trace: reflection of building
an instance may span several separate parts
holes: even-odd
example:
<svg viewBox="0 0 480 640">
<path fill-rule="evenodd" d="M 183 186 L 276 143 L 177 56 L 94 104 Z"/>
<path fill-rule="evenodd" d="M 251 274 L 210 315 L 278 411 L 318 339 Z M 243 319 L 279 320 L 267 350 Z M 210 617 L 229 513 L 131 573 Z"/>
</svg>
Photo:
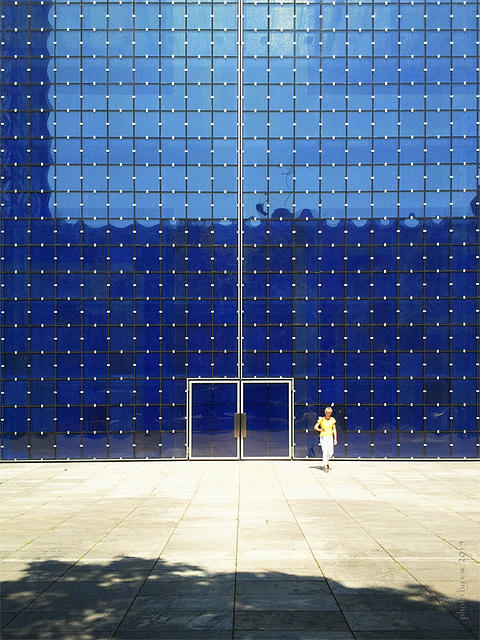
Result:
<svg viewBox="0 0 480 640">
<path fill-rule="evenodd" d="M 2 96 L 4 135 L 2 140 L 3 372 L 3 447 L 4 458 L 195 457 L 195 435 L 201 434 L 208 457 L 225 455 L 219 440 L 231 442 L 236 428 L 243 443 L 227 454 L 306 457 L 310 436 L 302 421 L 307 407 L 334 402 L 340 418 L 337 456 L 477 457 L 478 419 L 478 218 L 474 211 L 476 184 L 476 84 L 472 4 L 376 6 L 353 4 L 345 17 L 345 5 L 244 3 L 243 47 L 237 51 L 237 3 L 146 4 L 109 3 L 108 15 L 102 3 L 65 3 L 34 5 L 20 2 L 4 11 Z M 237 53 L 246 69 L 238 92 Z M 453 57 L 445 57 L 444 39 L 453 40 Z"/>
</svg>

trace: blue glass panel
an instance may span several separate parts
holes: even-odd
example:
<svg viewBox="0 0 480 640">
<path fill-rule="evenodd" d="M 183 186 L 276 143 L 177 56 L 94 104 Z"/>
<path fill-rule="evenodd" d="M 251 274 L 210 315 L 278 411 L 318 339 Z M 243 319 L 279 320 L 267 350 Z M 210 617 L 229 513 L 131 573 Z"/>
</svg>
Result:
<svg viewBox="0 0 480 640">
<path fill-rule="evenodd" d="M 134 443 L 135 445 L 134 450 L 135 458 L 154 458 L 159 457 L 160 451 L 159 432 L 147 433 L 137 432 L 134 436 Z"/>
<path fill-rule="evenodd" d="M 454 458 L 460 458 L 467 457 L 474 458 L 478 457 L 478 451 L 479 447 L 476 446 L 477 436 L 473 433 L 452 433 L 451 438 L 453 445 L 451 455 Z"/>
<path fill-rule="evenodd" d="M 134 423 L 132 414 L 133 410 L 132 406 L 120 406 L 110 405 L 109 410 L 109 429 L 116 431 L 124 429 L 128 431 L 133 429 Z M 127 395 L 126 402 L 133 402 Z M 118 401 L 118 398 L 114 400 Z"/>
<path fill-rule="evenodd" d="M 348 412 L 348 429 L 354 431 L 352 430 L 370 431 L 371 427 L 371 411 L 369 403 L 369 397 L 368 390 L 369 384 L 362 381 L 355 381 L 353 382 L 349 380 L 347 383 L 347 398 L 349 402 L 355 402 L 355 397 L 360 397 L 363 392 L 363 403 L 360 407 L 357 400 L 357 406 L 349 406 L 347 410 Z"/>
<path fill-rule="evenodd" d="M 107 433 L 98 433 L 96 434 L 84 434 L 82 438 L 82 457 L 85 459 L 102 459 L 107 458 Z"/>
<path fill-rule="evenodd" d="M 60 432 L 75 431 L 80 432 L 81 428 L 81 412 L 80 407 L 67 407 L 57 406 L 56 413 L 56 427 L 57 433 Z M 77 451 L 77 458 L 79 454 Z"/>
<path fill-rule="evenodd" d="M 404 432 L 415 431 L 415 430 L 422 431 L 424 414 L 423 410 L 422 401 L 419 401 L 418 404 L 412 406 L 398 405 L 398 414 L 400 418 L 398 422 L 400 431 Z"/>
<path fill-rule="evenodd" d="M 53 431 L 54 419 L 54 407 L 32 407 L 30 411 L 30 431 L 38 433 L 41 432 L 49 432 Z"/>
<path fill-rule="evenodd" d="M 12 405 L 28 405 L 28 384 L 26 381 L 14 380 L 5 380 L 4 385 L 4 400 L 5 404 Z"/>
<path fill-rule="evenodd" d="M 372 453 L 373 447 L 371 446 L 372 436 L 368 433 L 348 432 L 346 451 L 349 458 L 354 458 L 359 457 L 364 458 L 368 458 L 372 457 Z"/>
<path fill-rule="evenodd" d="M 427 433 L 425 436 L 425 444 L 426 442 L 425 453 L 426 457 L 433 457 L 450 458 L 450 434 Z"/>
<path fill-rule="evenodd" d="M 247 351 L 244 355 L 244 375 L 248 377 L 261 376 L 267 376 L 267 356 L 266 352 L 248 353 Z"/>
<path fill-rule="evenodd" d="M 346 356 L 346 360 L 348 375 L 353 376 L 353 375 L 357 376 L 368 377 L 370 376 L 370 351 L 366 352 L 347 352 Z M 365 396 L 362 400 L 365 401 Z"/>
<path fill-rule="evenodd" d="M 424 438 L 424 434 L 420 432 L 418 433 L 400 432 L 398 436 L 399 440 L 399 451 L 398 456 L 402 458 L 423 458 L 425 455 Z"/>
<path fill-rule="evenodd" d="M 235 324 L 237 320 L 237 300 L 214 300 L 213 307 L 214 312 L 213 319 L 216 324 L 221 324 L 225 323 L 230 324 Z"/>
<path fill-rule="evenodd" d="M 292 372 L 293 367 L 292 358 L 292 354 L 288 353 L 270 353 L 268 357 L 269 363 L 267 361 L 267 369 L 270 376 L 275 377 L 292 377 L 293 373 Z"/>
<path fill-rule="evenodd" d="M 108 454 L 109 458 L 133 458 L 133 433 L 116 433 L 110 431 L 108 439 Z"/>
<path fill-rule="evenodd" d="M 296 353 L 295 356 L 295 375 L 300 377 L 307 376 L 311 376 L 315 377 L 318 373 L 318 366 L 319 358 L 318 353 Z"/>
<path fill-rule="evenodd" d="M 3 446 L 4 444 L 3 455 L 4 459 L 8 460 L 15 459 L 29 459 L 29 450 L 27 446 L 29 442 L 29 438 L 28 434 L 18 435 L 7 434 L 3 436 Z"/>
<path fill-rule="evenodd" d="M 55 458 L 55 433 L 47 432 L 42 434 L 38 433 L 30 435 L 30 455 L 31 459 L 51 459 Z"/>
<path fill-rule="evenodd" d="M 397 426 L 397 410 L 396 403 L 384 406 L 379 406 L 377 405 L 373 407 L 372 411 L 374 419 L 373 423 L 373 427 L 376 431 L 381 430 L 395 431 Z M 374 396 L 376 401 L 378 401 L 377 397 Z"/>
<path fill-rule="evenodd" d="M 452 415 L 453 419 L 452 424 L 452 428 L 456 431 L 463 431 L 472 432 L 477 429 L 477 417 L 476 406 L 473 404 L 466 404 L 462 406 L 452 406 Z"/>
<path fill-rule="evenodd" d="M 186 454 L 186 448 L 185 431 L 164 431 L 161 435 L 161 443 L 160 449 L 162 458 L 185 458 Z"/>
<path fill-rule="evenodd" d="M 321 369 L 322 377 L 338 376 L 342 376 L 344 372 L 344 358 L 343 353 L 321 352 L 320 357 Z M 323 383 L 322 388 L 323 390 Z"/>
<path fill-rule="evenodd" d="M 400 392 L 398 396 L 399 401 L 403 403 L 423 404 L 423 385 L 421 380 L 398 380 L 398 388 Z"/>
<path fill-rule="evenodd" d="M 374 458 L 384 457 L 393 458 L 397 457 L 398 450 L 396 433 L 373 433 L 373 443 L 374 445 L 372 453 Z"/>
<path fill-rule="evenodd" d="M 27 407 L 6 407 L 3 409 L 4 413 L 3 429 L 4 433 L 16 433 L 14 432 L 25 433 L 28 431 L 28 411 Z"/>
<path fill-rule="evenodd" d="M 81 442 L 81 437 L 80 433 L 65 434 L 61 433 L 57 433 L 56 438 L 56 459 L 78 459 L 81 455 L 81 450 L 80 446 Z"/>
<path fill-rule="evenodd" d="M 137 404 L 135 408 L 135 427 L 137 431 L 145 430 L 148 431 L 158 431 L 160 427 L 160 417 L 159 415 L 160 411 L 158 405 L 158 389 L 157 387 L 156 396 L 148 406 L 144 406 Z M 141 387 L 148 383 L 143 381 L 138 385 Z M 137 393 L 137 401 L 139 397 Z M 158 383 L 155 384 L 158 387 Z"/>
<path fill-rule="evenodd" d="M 189 353 L 188 358 L 188 373 L 189 377 L 200 377 L 207 378 L 212 376 L 212 357 L 211 353 Z"/>
<path fill-rule="evenodd" d="M 108 409 L 106 405 L 87 405 L 83 407 L 83 432 L 107 431 L 108 423 L 107 417 Z"/>
</svg>

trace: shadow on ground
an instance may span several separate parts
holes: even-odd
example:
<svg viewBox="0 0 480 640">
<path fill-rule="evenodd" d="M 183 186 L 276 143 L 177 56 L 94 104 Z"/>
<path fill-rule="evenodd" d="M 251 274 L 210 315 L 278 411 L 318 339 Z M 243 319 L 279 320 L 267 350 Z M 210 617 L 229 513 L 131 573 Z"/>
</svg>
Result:
<svg viewBox="0 0 480 640">
<path fill-rule="evenodd" d="M 161 560 L 120 557 L 105 564 L 46 560 L 29 563 L 22 572 L 15 570 L 16 563 L 4 563 L 4 578 L 2 582 L 2 639 L 40 640 L 44 639 L 65 640 L 80 638 L 87 640 L 119 639 L 178 640 L 206 639 L 217 640 L 275 639 L 332 640 L 356 639 L 361 640 L 442 640 L 478 638 L 478 600 L 464 599 L 460 591 L 450 601 L 439 593 L 429 592 L 417 583 L 397 588 L 351 588 L 329 578 L 291 575 L 284 573 L 207 573 L 197 566 L 186 564 L 169 564 Z"/>
</svg>

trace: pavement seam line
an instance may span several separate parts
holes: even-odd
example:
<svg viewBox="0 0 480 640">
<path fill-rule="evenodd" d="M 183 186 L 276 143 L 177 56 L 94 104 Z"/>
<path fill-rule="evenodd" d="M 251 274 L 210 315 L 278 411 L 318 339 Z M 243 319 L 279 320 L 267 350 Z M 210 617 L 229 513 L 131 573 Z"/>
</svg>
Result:
<svg viewBox="0 0 480 640">
<path fill-rule="evenodd" d="M 442 608 L 444 610 L 457 620 L 468 632 L 472 632 L 471 628 L 464 624 L 448 607 L 445 603 L 438 599 L 437 595 L 433 592 L 425 585 L 423 584 L 405 567 L 372 535 L 366 530 L 360 522 L 359 522 L 327 491 L 328 494 L 331 498 L 356 524 L 385 551 L 385 553 L 413 579 L 417 583 L 428 593 L 435 599 Z M 414 519 L 400 511 L 400 510 L 390 503 L 380 498 L 365 486 L 360 479 L 356 478 L 349 472 L 347 472 L 350 476 L 360 484 L 364 489 L 378 500 L 389 506 L 406 517 L 413 520 L 418 524 Z M 427 527 L 423 527 L 428 531 L 432 533 Z"/>
<path fill-rule="evenodd" d="M 79 559 L 74 562 L 61 574 L 50 584 L 42 591 L 36 596 L 20 611 L 1 629 L 5 628 L 12 622 L 26 609 L 42 595 L 62 578 L 69 571 L 78 564 L 80 560 L 99 544 L 110 532 L 109 532 L 91 546 L 89 550 L 84 553 Z M 145 501 L 165 478 L 168 474 L 172 468 L 171 466 L 153 490 L 142 500 L 141 505 Z M 51 529 L 47 532 L 38 537 L 40 538 L 47 533 L 55 529 L 61 525 L 57 525 Z M 88 505 L 76 513 L 75 515 L 90 507 L 92 505 Z M 133 471 L 123 478 L 121 482 L 122 482 L 131 475 Z M 22 549 L 32 543 L 27 543 L 19 548 Z M 74 516 L 71 516 L 62 522 L 66 522 Z M 131 513 L 126 516 L 119 522 L 121 522 L 127 518 Z M 112 489 L 119 485 L 119 483 L 110 488 Z M 140 505 L 138 505 L 131 511 L 133 512 Z M 106 497 L 104 496 L 98 500 L 102 500 Z M 96 504 L 97 500 L 90 504 Z M 80 485 L 86 480 L 84 479 Z M 90 475 L 88 479 L 92 478 Z M 49 504 L 47 502 L 43 504 Z"/>
<path fill-rule="evenodd" d="M 124 621 L 130 611 L 140 592 L 145 585 L 152 573 L 154 568 L 158 562 L 180 524 L 198 492 L 199 488 L 207 469 L 207 464 L 204 462 L 204 467 L 198 480 L 195 489 L 182 514 L 173 528 L 157 558 L 156 561 L 141 584 L 135 596 L 133 596 L 132 600 L 110 638 L 114 639 Z M 173 464 L 168 471 L 170 471 L 175 465 Z M 152 491 L 149 495 L 154 492 Z"/>
<path fill-rule="evenodd" d="M 405 513 L 383 498 L 375 493 L 364 484 L 360 479 L 356 478 L 357 482 L 369 493 L 379 500 L 410 520 L 411 520 L 439 539 L 458 551 L 454 544 L 442 537 L 423 523 L 419 522 L 412 516 Z M 396 483 L 402 485 L 408 492 L 416 495 L 422 499 L 431 502 L 436 505 L 441 506 L 429 498 L 412 489 L 406 484 L 400 480 L 398 480 L 387 471 L 382 471 L 385 475 Z M 476 558 L 474 558 L 465 551 L 464 552 L 471 560 L 477 564 L 480 564 Z M 441 507 L 457 515 L 459 513 L 448 507 Z M 462 515 L 475 524 L 478 525 L 478 522 Z M 352 473 L 348 472 L 352 478 Z M 430 477 L 429 480 L 433 480 Z"/>
<path fill-rule="evenodd" d="M 306 536 L 286 495 L 285 494 L 282 483 L 279 477 L 276 466 L 274 466 L 275 475 L 284 499 L 304 540 L 325 582 L 351 634 L 353 639 L 357 637 L 349 624 L 344 614 L 343 610 L 340 606 L 336 597 L 321 567 L 319 562 L 315 556 Z M 327 491 L 325 492 L 329 495 Z"/>
</svg>

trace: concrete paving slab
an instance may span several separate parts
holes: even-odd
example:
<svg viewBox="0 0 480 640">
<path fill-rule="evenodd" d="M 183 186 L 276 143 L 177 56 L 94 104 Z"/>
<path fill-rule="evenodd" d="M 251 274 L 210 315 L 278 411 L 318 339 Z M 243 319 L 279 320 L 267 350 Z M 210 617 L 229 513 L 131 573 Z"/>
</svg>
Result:
<svg viewBox="0 0 480 640">
<path fill-rule="evenodd" d="M 334 461 L 329 476 L 308 461 L 198 461 L 26 463 L 0 465 L 3 525 L 0 529 L 3 604 L 2 639 L 163 640 L 258 640 L 389 640 L 452 640 L 478 637 L 478 550 L 480 468 L 473 462 Z"/>
</svg>

